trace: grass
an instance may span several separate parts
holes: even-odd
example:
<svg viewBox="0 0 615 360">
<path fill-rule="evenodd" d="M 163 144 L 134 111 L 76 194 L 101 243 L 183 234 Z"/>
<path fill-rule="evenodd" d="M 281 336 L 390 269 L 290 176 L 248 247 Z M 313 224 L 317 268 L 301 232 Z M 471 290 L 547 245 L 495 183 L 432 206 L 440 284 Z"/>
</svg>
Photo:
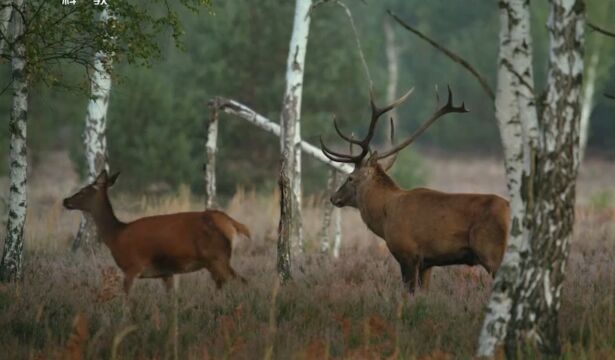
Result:
<svg viewBox="0 0 615 360">
<path fill-rule="evenodd" d="M 239 191 L 228 205 L 227 211 L 250 226 L 254 234 L 252 242 L 242 241 L 235 245 L 233 266 L 249 280 L 249 284 L 231 283 L 218 292 L 206 271 L 181 276 L 179 295 L 179 350 L 181 359 L 245 359 L 264 358 L 287 359 L 362 358 L 443 359 L 472 358 L 492 280 L 482 269 L 461 266 L 435 269 L 431 289 L 409 301 L 402 292 L 398 268 L 381 241 L 367 231 L 355 211 L 345 210 L 343 216 L 344 242 L 339 260 L 318 252 L 322 198 L 306 198 L 304 219 L 307 247 L 305 254 L 294 259 L 292 282 L 278 286 L 275 265 L 275 230 L 277 226 L 277 197 Z M 61 210 L 59 199 L 75 185 L 47 188 L 33 176 L 31 195 L 34 202 L 28 222 L 24 281 L 0 287 L 0 353 L 18 359 L 86 358 L 167 359 L 173 355 L 172 301 L 159 280 L 138 280 L 133 289 L 132 300 L 136 305 L 132 320 L 124 319 L 121 275 L 106 248 L 100 247 L 73 255 L 67 249 L 79 220 L 78 215 Z M 594 184 L 595 176 L 581 176 L 575 234 L 565 282 L 560 325 L 565 359 L 606 359 L 615 356 L 615 233 L 613 208 L 596 200 L 597 194 L 612 191 L 606 183 Z M 457 180 L 446 179 L 451 171 L 446 159 L 435 159 L 430 171 L 438 188 L 471 191 L 475 185 L 498 193 L 497 181 L 501 175 L 492 161 L 473 161 L 465 171 L 459 166 Z M 175 195 L 137 198 L 113 194 L 119 216 L 126 220 L 149 214 L 174 212 L 200 208 L 202 202 L 184 189 Z M 615 171 L 611 164 L 603 173 Z"/>
</svg>

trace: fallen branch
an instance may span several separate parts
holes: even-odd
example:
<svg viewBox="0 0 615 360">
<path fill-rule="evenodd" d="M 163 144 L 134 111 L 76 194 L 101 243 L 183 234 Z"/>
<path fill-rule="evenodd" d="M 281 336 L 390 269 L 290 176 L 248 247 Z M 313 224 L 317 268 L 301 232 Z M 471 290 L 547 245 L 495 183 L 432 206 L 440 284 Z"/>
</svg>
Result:
<svg viewBox="0 0 615 360">
<path fill-rule="evenodd" d="M 267 118 L 257 113 L 250 108 L 234 100 L 221 97 L 217 97 L 208 102 L 211 104 L 217 104 L 218 108 L 226 113 L 234 115 L 244 119 L 277 136 L 280 136 L 280 126 Z M 305 141 L 301 141 L 301 148 L 305 153 L 337 170 L 347 174 L 351 173 L 353 169 L 351 165 L 334 162 L 325 157 L 321 150 L 317 147 Z"/>
</svg>

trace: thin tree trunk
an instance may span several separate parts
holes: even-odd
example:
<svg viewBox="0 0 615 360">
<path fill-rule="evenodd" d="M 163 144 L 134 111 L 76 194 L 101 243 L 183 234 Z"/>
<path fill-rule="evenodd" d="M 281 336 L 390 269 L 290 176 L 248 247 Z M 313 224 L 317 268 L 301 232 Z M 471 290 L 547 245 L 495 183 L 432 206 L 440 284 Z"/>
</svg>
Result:
<svg viewBox="0 0 615 360">
<path fill-rule="evenodd" d="M 293 170 L 289 165 L 288 159 L 293 159 L 288 152 L 284 152 L 282 157 L 278 183 L 280 191 L 280 215 L 278 232 L 277 253 L 277 269 L 279 277 L 283 281 L 288 281 L 291 277 L 291 237 L 292 225 L 291 220 L 294 216 L 293 212 L 295 209 L 292 202 L 292 190 L 290 176 Z"/>
<path fill-rule="evenodd" d="M 12 0 L 2 0 L 0 3 L 0 30 L 1 34 L 0 45 L 0 55 L 4 54 L 6 43 L 6 39 L 8 35 L 9 25 L 12 12 L 13 8 L 12 7 Z"/>
<path fill-rule="evenodd" d="M 397 99 L 397 90 L 399 74 L 399 50 L 395 40 L 395 33 L 391 26 L 390 22 L 384 20 L 385 45 L 385 49 L 387 61 L 388 79 L 386 95 L 387 102 L 391 103 Z M 388 122 L 389 129 L 388 134 L 392 133 L 391 127 L 396 126 L 397 118 L 397 109 L 390 110 L 390 115 L 392 119 L 392 122 Z M 393 139 L 390 139 L 390 146 L 392 144 Z"/>
<path fill-rule="evenodd" d="M 328 197 L 325 195 L 323 206 L 324 209 L 323 214 L 323 219 L 320 237 L 321 237 L 321 252 L 328 254 L 330 251 L 332 246 L 331 243 L 330 231 L 333 212 L 335 208 Z M 330 194 L 336 191 L 338 174 L 335 170 L 330 170 L 327 182 L 326 194 Z"/>
<path fill-rule="evenodd" d="M 100 51 L 95 54 L 94 65 L 94 69 L 91 80 L 91 96 L 88 104 L 83 137 L 86 161 L 87 175 L 87 181 L 91 183 L 103 169 L 109 171 L 109 167 L 107 159 L 106 129 L 107 115 L 111 86 L 111 76 L 109 70 L 111 65 L 108 55 Z M 84 246 L 91 246 L 96 238 L 96 228 L 92 219 L 89 215 L 82 215 L 82 219 L 80 225 L 77 235 L 72 245 L 72 250 L 75 251 Z M 111 19 L 107 6 L 101 12 L 99 21 L 106 23 Z"/>
<path fill-rule="evenodd" d="M 336 207 L 333 211 L 334 236 L 333 253 L 333 258 L 339 258 L 341 246 L 342 238 L 341 215 L 341 209 Z"/>
<path fill-rule="evenodd" d="M 312 0 L 296 0 L 292 34 L 288 54 L 286 74 L 286 88 L 284 96 L 280 122 L 281 130 L 281 154 L 287 152 L 293 161 L 287 164 L 294 170 L 288 175 L 292 188 L 291 200 L 293 208 L 291 223 L 291 232 L 293 239 L 293 249 L 297 252 L 303 252 L 303 237 L 301 219 L 301 199 L 302 195 L 301 184 L 301 147 L 300 120 L 305 59 L 309 32 L 310 18 L 309 12 L 312 5 Z"/>
<path fill-rule="evenodd" d="M 10 141 L 9 160 L 10 167 L 9 172 L 9 183 L 10 181 L 8 216 L 6 236 L 2 258 L 0 262 L 0 281 L 14 281 L 20 279 L 22 274 L 22 269 L 24 234 L 24 230 L 27 208 L 27 153 L 26 138 L 28 102 L 28 83 L 26 49 L 23 37 L 24 31 L 24 20 L 18 12 L 14 14 L 11 24 L 12 58 L 11 62 L 13 87 L 13 103 L 9 126 Z M 23 15 L 24 11 L 23 0 L 16 0 L 12 3 Z"/>
<path fill-rule="evenodd" d="M 507 250 L 494 282 L 479 340 L 477 355 L 486 357 L 494 355 L 497 346 L 502 345 L 506 337 L 513 301 L 512 287 L 515 286 L 520 275 L 522 260 L 528 253 L 527 233 L 524 224 L 526 209 L 526 203 L 522 196 L 522 179 L 529 169 L 525 165 L 526 151 L 523 121 L 536 114 L 535 108 L 526 110 L 535 114 L 522 116 L 520 109 L 519 92 L 521 86 L 530 94 L 533 90 L 527 86 L 533 85 L 530 23 L 529 4 L 521 0 L 500 1 L 500 43 L 498 61 L 498 79 L 495 104 L 496 114 L 505 156 L 505 165 L 507 177 L 507 186 L 510 199 L 511 221 Z M 528 70 L 525 74 L 521 69 Z"/>
<path fill-rule="evenodd" d="M 207 123 L 206 136 L 206 142 L 205 151 L 206 155 L 205 172 L 205 190 L 206 202 L 205 204 L 206 208 L 214 208 L 216 205 L 216 176 L 215 169 L 217 148 L 218 126 L 218 121 L 219 105 L 217 99 L 213 99 L 215 100 L 209 103 L 209 118 Z"/>
<path fill-rule="evenodd" d="M 593 99 L 595 90 L 597 70 L 600 56 L 599 47 L 596 47 L 596 50 L 591 54 L 588 65 L 586 68 L 585 82 L 583 92 L 582 108 L 580 122 L 580 133 L 579 158 L 581 162 L 584 157 L 588 139 L 590 119 L 594 104 L 593 103 Z"/>
</svg>

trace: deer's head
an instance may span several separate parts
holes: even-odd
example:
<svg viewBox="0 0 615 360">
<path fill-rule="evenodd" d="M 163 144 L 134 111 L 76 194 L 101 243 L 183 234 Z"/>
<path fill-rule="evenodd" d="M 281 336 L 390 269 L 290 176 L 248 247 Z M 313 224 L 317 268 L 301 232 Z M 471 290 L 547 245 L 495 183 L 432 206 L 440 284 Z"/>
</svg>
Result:
<svg viewBox="0 0 615 360">
<path fill-rule="evenodd" d="M 101 204 L 107 197 L 107 189 L 114 185 L 119 175 L 119 172 L 109 177 L 106 170 L 102 170 L 95 180 L 91 184 L 87 185 L 71 196 L 63 200 L 64 207 L 68 209 L 74 209 L 89 212 L 93 212 L 99 204 Z"/>
<path fill-rule="evenodd" d="M 351 163 L 355 165 L 353 172 L 349 175 L 343 184 L 331 197 L 331 202 L 338 207 L 350 206 L 357 207 L 357 195 L 361 189 L 374 186 L 377 182 L 393 182 L 386 175 L 386 171 L 392 167 L 399 151 L 408 146 L 439 118 L 449 113 L 463 113 L 468 111 L 463 103 L 457 107 L 453 105 L 452 91 L 448 87 L 448 102 L 431 115 L 412 135 L 402 142 L 381 153 L 371 149 L 370 144 L 373 138 L 377 122 L 381 116 L 403 103 L 412 93 L 412 89 L 395 101 L 384 107 L 379 107 L 375 104 L 372 91 L 370 91 L 371 118 L 367 134 L 362 140 L 343 134 L 334 118 L 334 126 L 338 135 L 350 144 L 350 155 L 334 151 L 327 147 L 321 139 L 321 150 L 331 161 L 346 163 Z M 352 153 L 352 145 L 357 145 L 361 150 L 357 156 Z M 391 143 L 394 144 L 394 126 L 391 118 Z"/>
</svg>

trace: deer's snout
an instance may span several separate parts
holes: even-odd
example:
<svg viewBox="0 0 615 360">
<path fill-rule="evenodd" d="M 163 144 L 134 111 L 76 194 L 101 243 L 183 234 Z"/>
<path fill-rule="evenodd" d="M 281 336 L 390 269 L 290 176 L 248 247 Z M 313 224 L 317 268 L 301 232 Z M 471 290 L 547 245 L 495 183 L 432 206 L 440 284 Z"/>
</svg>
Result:
<svg viewBox="0 0 615 360">
<path fill-rule="evenodd" d="M 74 206 L 70 203 L 69 198 L 65 198 L 62 203 L 65 208 L 70 210 L 74 209 Z"/>
<path fill-rule="evenodd" d="M 342 203 L 341 199 L 340 199 L 334 195 L 330 197 L 330 201 L 334 206 L 338 207 L 342 207 Z"/>
</svg>

